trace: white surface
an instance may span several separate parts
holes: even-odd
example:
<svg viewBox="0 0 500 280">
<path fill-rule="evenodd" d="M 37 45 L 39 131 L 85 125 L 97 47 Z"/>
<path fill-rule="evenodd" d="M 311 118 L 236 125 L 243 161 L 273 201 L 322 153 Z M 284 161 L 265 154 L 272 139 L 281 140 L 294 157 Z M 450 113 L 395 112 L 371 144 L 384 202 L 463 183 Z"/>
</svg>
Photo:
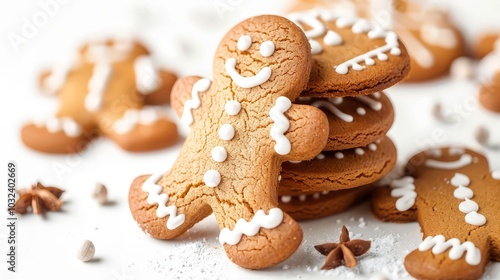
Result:
<svg viewBox="0 0 500 280">
<path fill-rule="evenodd" d="M 16 53 L 7 39 L 10 32 L 21 33 L 24 17 L 30 19 L 43 9 L 37 1 L 3 1 L 0 5 L 0 75 L 1 101 L 2 161 L 14 160 L 18 167 L 18 187 L 26 187 L 37 180 L 65 189 L 63 211 L 40 216 L 30 215 L 18 217 L 18 274 L 7 274 L 4 260 L 0 266 L 0 279 L 31 279 L 38 277 L 56 279 L 113 279 L 236 278 L 245 279 L 258 277 L 264 279 L 287 278 L 367 278 L 380 271 L 401 279 L 404 275 L 402 260 L 407 253 L 417 247 L 421 239 L 418 223 L 402 224 L 382 223 L 374 219 L 365 203 L 348 212 L 316 221 L 302 223 L 305 235 L 303 244 L 293 257 L 279 265 L 263 271 L 249 271 L 237 267 L 227 260 L 217 240 L 218 230 L 213 217 L 208 218 L 177 240 L 164 242 L 149 238 L 137 227 L 128 210 L 127 195 L 130 182 L 138 175 L 163 170 L 174 161 L 180 146 L 156 152 L 137 154 L 123 152 L 107 139 L 99 139 L 81 154 L 66 156 L 44 155 L 24 148 L 19 138 L 19 130 L 23 122 L 37 116 L 49 115 L 56 109 L 56 99 L 42 96 L 36 87 L 36 76 L 43 67 L 70 59 L 77 46 L 92 34 L 108 34 L 126 30 L 137 30 L 165 65 L 183 75 L 210 76 L 212 56 L 220 38 L 234 24 L 250 15 L 275 12 L 284 1 L 276 1 L 272 8 L 264 6 L 265 1 L 192 1 L 180 7 L 175 6 L 176 1 L 74 1 L 68 0 Z M 477 86 L 474 82 L 445 79 L 418 85 L 401 85 L 387 90 L 396 107 L 396 120 L 390 135 L 397 145 L 401 163 L 420 148 L 451 143 L 463 144 L 487 153 L 492 169 L 500 169 L 500 152 L 484 150 L 474 139 L 474 131 L 480 123 L 492 129 L 493 139 L 500 144 L 500 116 L 485 112 L 478 105 L 475 96 Z M 361 260 L 358 268 L 352 271 L 342 268 L 328 272 L 317 271 L 325 259 L 313 250 L 313 245 L 338 239 L 342 224 L 346 224 L 353 234 L 375 240 L 371 252 Z M 470 35 L 497 21 L 498 1 L 473 2 L 462 0 L 454 2 L 454 13 Z M 83 239 L 90 239 L 96 246 L 96 261 L 82 264 L 76 257 L 77 247 Z M 96 182 L 106 184 L 112 205 L 102 207 L 90 197 Z M 431 113 L 434 102 L 442 102 L 456 122 L 452 124 L 444 124 L 435 120 Z M 0 256 L 6 255 L 6 229 L 2 222 L 0 237 Z M 500 273 L 500 264 L 491 264 L 484 278 L 495 279 Z M 6 189 L 0 190 L 0 209 L 5 209 Z M 216 12 L 215 4 L 228 10 Z M 5 183 L 6 170 L 0 173 Z"/>
</svg>

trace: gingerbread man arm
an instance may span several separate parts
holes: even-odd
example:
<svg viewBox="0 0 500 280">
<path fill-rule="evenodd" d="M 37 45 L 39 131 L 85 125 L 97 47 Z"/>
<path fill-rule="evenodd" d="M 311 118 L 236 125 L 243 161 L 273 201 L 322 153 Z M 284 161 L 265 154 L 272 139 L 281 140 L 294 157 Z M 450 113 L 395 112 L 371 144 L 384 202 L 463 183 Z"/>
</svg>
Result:
<svg viewBox="0 0 500 280">
<path fill-rule="evenodd" d="M 320 110 L 314 107 L 305 105 L 292 105 L 290 109 L 285 114 L 289 120 L 290 126 L 285 135 L 289 139 L 291 147 L 290 153 L 283 157 L 287 160 L 298 160 L 311 159 L 320 153 L 325 146 L 328 138 L 328 121 L 326 115 Z"/>
<path fill-rule="evenodd" d="M 417 195 L 414 190 L 413 177 L 408 176 L 400 179 L 393 180 L 390 185 L 378 188 L 373 192 L 371 205 L 372 211 L 377 218 L 383 221 L 402 223 L 417 221 L 417 208 L 415 202 Z"/>
<path fill-rule="evenodd" d="M 172 88 L 178 77 L 173 73 L 163 69 L 158 70 L 158 77 L 160 80 L 160 84 L 159 88 L 145 96 L 145 104 L 150 105 L 159 105 L 168 104 L 170 101 L 170 97 Z"/>
<path fill-rule="evenodd" d="M 182 116 L 185 109 L 186 102 L 192 100 L 192 107 L 195 106 L 200 103 L 199 100 L 199 92 L 203 92 L 207 91 L 210 86 L 211 81 L 207 79 L 195 76 L 190 76 L 177 80 L 172 89 L 171 99 L 170 101 L 172 107 L 180 118 Z"/>
</svg>

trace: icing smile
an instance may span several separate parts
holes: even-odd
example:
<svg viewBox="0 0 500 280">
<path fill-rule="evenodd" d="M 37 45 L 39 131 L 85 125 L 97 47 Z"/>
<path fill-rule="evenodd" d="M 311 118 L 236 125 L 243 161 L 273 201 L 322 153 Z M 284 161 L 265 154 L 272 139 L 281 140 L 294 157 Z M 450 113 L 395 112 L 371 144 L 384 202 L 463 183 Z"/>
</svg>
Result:
<svg viewBox="0 0 500 280">
<path fill-rule="evenodd" d="M 262 84 L 270 78 L 271 74 L 271 68 L 267 66 L 261 69 L 255 76 L 249 77 L 244 77 L 239 74 L 236 69 L 236 58 L 231 58 L 226 61 L 225 66 L 227 72 L 235 83 L 239 86 L 243 88 L 251 88 Z"/>
</svg>

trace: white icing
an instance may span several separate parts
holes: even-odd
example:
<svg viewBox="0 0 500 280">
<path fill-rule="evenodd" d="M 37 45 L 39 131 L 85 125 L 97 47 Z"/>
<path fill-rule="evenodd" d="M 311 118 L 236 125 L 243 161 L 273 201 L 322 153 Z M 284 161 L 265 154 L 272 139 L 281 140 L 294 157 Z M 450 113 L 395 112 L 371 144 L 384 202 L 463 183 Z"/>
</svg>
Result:
<svg viewBox="0 0 500 280">
<path fill-rule="evenodd" d="M 101 108 L 103 95 L 109 81 L 110 76 L 112 71 L 111 65 L 107 63 L 98 63 L 95 64 L 91 78 L 89 79 L 88 86 L 89 91 L 85 99 L 85 108 L 90 112 L 94 112 Z"/>
<path fill-rule="evenodd" d="M 52 68 L 51 71 L 50 75 L 46 77 L 43 81 L 42 85 L 43 91 L 50 95 L 55 95 L 58 90 L 62 87 L 70 70 L 71 66 L 68 64 L 61 64 Z"/>
<path fill-rule="evenodd" d="M 334 156 L 338 159 L 343 159 L 344 158 L 344 154 L 341 152 L 335 152 Z"/>
<path fill-rule="evenodd" d="M 235 100 L 231 100 L 227 102 L 226 101 L 225 108 L 226 113 L 232 116 L 236 115 L 240 112 L 241 108 L 241 103 Z"/>
<path fill-rule="evenodd" d="M 261 55 L 264 57 L 268 57 L 272 55 L 273 54 L 275 50 L 275 46 L 273 42 L 271 41 L 266 41 L 262 43 L 259 50 Z"/>
<path fill-rule="evenodd" d="M 381 98 L 381 93 L 380 92 L 376 92 L 371 95 L 378 99 Z"/>
<path fill-rule="evenodd" d="M 376 111 L 380 111 L 382 108 L 382 103 L 378 101 L 374 100 L 368 96 L 355 96 L 354 98 L 359 101 L 370 107 L 372 109 Z"/>
<path fill-rule="evenodd" d="M 217 162 L 224 162 L 227 158 L 227 152 L 225 148 L 221 146 L 217 146 L 212 150 L 211 154 L 212 158 Z"/>
<path fill-rule="evenodd" d="M 431 149 L 427 149 L 429 150 L 425 151 L 426 155 L 432 156 L 433 157 L 440 157 L 442 156 L 442 152 L 440 148 L 433 148 Z"/>
<path fill-rule="evenodd" d="M 449 170 L 455 169 L 459 169 L 464 167 L 472 163 L 472 156 L 468 154 L 463 154 L 459 160 L 449 162 L 445 162 L 432 159 L 427 159 L 425 163 L 426 166 L 428 167 L 442 169 L 451 169 Z"/>
<path fill-rule="evenodd" d="M 477 211 L 476 212 L 480 209 L 479 208 L 478 204 L 474 201 L 467 198 L 465 198 L 464 201 L 459 204 L 459 210 L 463 213 L 469 213 L 473 211 Z"/>
<path fill-rule="evenodd" d="M 473 196 L 474 195 L 472 190 L 470 188 L 462 186 L 457 186 L 457 189 L 455 189 L 454 194 L 454 196 L 458 199 L 467 199 L 465 198 L 471 199 Z"/>
<path fill-rule="evenodd" d="M 241 51 L 245 51 L 249 49 L 252 44 L 252 39 L 250 36 L 246 35 L 242 35 L 239 39 L 237 43 L 237 48 Z"/>
<path fill-rule="evenodd" d="M 368 149 L 372 151 L 376 151 L 377 149 L 377 145 L 373 143 L 372 143 L 368 145 Z"/>
<path fill-rule="evenodd" d="M 220 184 L 221 180 L 221 176 L 219 172 L 216 170 L 211 169 L 213 170 L 208 170 L 204 175 L 203 180 L 206 186 L 211 187 L 216 187 Z"/>
<path fill-rule="evenodd" d="M 356 112 L 360 115 L 364 115 L 366 114 L 366 110 L 364 108 L 360 107 L 359 106 L 356 110 Z"/>
<path fill-rule="evenodd" d="M 81 135 L 82 131 L 82 127 L 73 119 L 69 117 L 62 117 L 60 118 L 52 117 L 44 121 L 38 121 L 34 122 L 35 126 L 40 127 L 45 127 L 49 133 L 57 133 L 62 131 L 66 136 L 70 137 L 75 138 Z"/>
<path fill-rule="evenodd" d="M 364 62 L 368 65 L 374 65 L 374 60 L 372 64 L 373 57 L 377 56 L 379 60 L 383 61 L 388 59 L 387 55 L 384 53 L 389 52 L 393 55 L 400 55 L 400 50 L 398 53 L 399 47 L 398 38 L 395 32 L 390 31 L 386 33 L 385 39 L 386 45 L 380 47 L 358 56 L 336 66 L 335 69 L 338 74 L 347 74 L 349 67 L 357 71 L 363 70 L 365 68 L 358 63 Z"/>
<path fill-rule="evenodd" d="M 219 241 L 222 245 L 227 244 L 231 245 L 235 245 L 239 243 L 244 233 L 247 236 L 254 236 L 258 233 L 261 228 L 272 229 L 278 227 L 281 223 L 283 219 L 283 212 L 278 208 L 273 208 L 269 210 L 269 214 L 267 214 L 262 210 L 258 210 L 255 214 L 253 218 L 248 222 L 244 219 L 239 219 L 236 224 L 233 230 L 231 230 L 228 228 L 223 228 L 219 235 Z"/>
<path fill-rule="evenodd" d="M 463 155 L 465 153 L 465 149 L 461 147 L 450 147 L 448 152 L 450 156 L 451 155 Z"/>
<path fill-rule="evenodd" d="M 358 18 L 354 17 L 339 17 L 336 22 L 336 26 L 339 28 L 345 28 L 353 26 L 358 20 Z"/>
<path fill-rule="evenodd" d="M 475 211 L 470 211 L 472 212 L 467 213 L 465 217 L 465 221 L 469 224 L 476 226 L 481 226 L 485 224 L 486 223 L 486 219 L 484 215 L 480 214 Z"/>
<path fill-rule="evenodd" d="M 470 183 L 470 181 L 469 177 L 465 175 L 460 173 L 456 173 L 454 176 L 450 181 L 452 185 L 457 186 L 461 185 L 465 187 L 468 187 Z"/>
<path fill-rule="evenodd" d="M 135 77 L 137 90 L 142 94 L 148 94 L 158 89 L 161 84 L 161 80 L 158 74 L 157 68 L 153 61 L 151 57 L 147 55 L 143 55 L 136 58 L 134 62 Z"/>
<path fill-rule="evenodd" d="M 287 97 L 281 96 L 277 98 L 276 103 L 271 109 L 269 114 L 274 123 L 271 128 L 270 135 L 276 142 L 274 147 L 276 152 L 281 155 L 285 155 L 289 153 L 291 149 L 291 145 L 290 142 L 284 134 L 289 128 L 290 123 L 284 113 L 291 108 L 292 103 Z"/>
<path fill-rule="evenodd" d="M 470 185 L 470 181 L 469 177 L 464 174 L 459 173 L 455 173 L 454 177 L 450 180 L 450 184 L 458 188 L 454 192 L 454 196 L 458 199 L 465 200 L 459 204 L 459 209 L 461 212 L 466 214 L 465 219 L 466 223 L 477 226 L 485 225 L 487 219 L 481 214 L 477 213 L 479 207 L 477 203 L 471 199 L 474 195 L 473 190 L 468 187 Z"/>
<path fill-rule="evenodd" d="M 157 217 L 162 218 L 168 215 L 170 216 L 167 221 L 166 225 L 167 229 L 172 230 L 178 227 L 184 223 L 185 219 L 185 215 L 181 214 L 177 215 L 177 208 L 175 205 L 167 206 L 166 205 L 170 197 L 166 194 L 160 194 L 163 188 L 159 185 L 155 183 L 160 180 L 163 175 L 162 173 L 155 173 L 145 181 L 142 187 L 143 191 L 148 193 L 147 203 L 151 205 L 156 203 L 158 206 L 156 213 Z"/>
<path fill-rule="evenodd" d="M 322 52 L 323 48 L 320 43 L 316 39 L 324 35 L 325 35 L 323 39 L 325 45 L 338 45 L 342 43 L 342 39 L 339 34 L 331 30 L 327 30 L 326 25 L 320 21 L 320 18 L 325 21 L 329 21 L 334 19 L 332 15 L 329 11 L 322 9 L 317 9 L 313 10 L 294 13 L 289 15 L 289 19 L 298 25 L 304 32 L 306 36 L 309 40 L 311 47 L 311 54 L 318 54 Z M 303 24 L 305 24 L 311 28 L 307 30 L 304 29 Z"/>
<path fill-rule="evenodd" d="M 498 171 L 493 171 L 491 175 L 493 179 L 498 180 L 500 180 L 500 170 L 496 170 Z"/>
<path fill-rule="evenodd" d="M 423 23 L 420 29 L 420 35 L 423 41 L 430 45 L 438 46 L 449 49 L 453 49 L 457 45 L 458 41 L 452 29 L 440 27 L 433 24 L 427 23 Z"/>
<path fill-rule="evenodd" d="M 291 201 L 293 197 L 303 202 L 304 201 L 308 199 L 306 198 L 312 198 L 316 200 L 320 198 L 329 194 L 329 191 L 324 191 L 320 192 L 317 192 L 312 194 L 296 196 L 280 196 L 280 198 L 281 202 L 286 203 L 292 202 Z"/>
<path fill-rule="evenodd" d="M 193 85 L 191 95 L 192 95 L 192 99 L 186 101 L 184 105 L 183 113 L 181 117 L 181 121 L 186 125 L 190 126 L 193 123 L 194 119 L 192 114 L 192 110 L 201 107 L 201 101 L 199 97 L 199 92 L 206 92 L 210 88 L 211 82 L 209 79 L 203 78 L 198 81 Z"/>
<path fill-rule="evenodd" d="M 167 111 L 158 108 L 152 107 L 147 107 L 140 109 L 128 109 L 124 114 L 121 119 L 116 120 L 113 125 L 113 130 L 118 134 L 126 134 L 130 132 L 138 125 L 150 125 L 161 119 L 167 119 L 168 117 Z"/>
<path fill-rule="evenodd" d="M 245 88 L 252 88 L 260 85 L 268 81 L 270 77 L 272 72 L 271 68 L 267 66 L 263 68 L 254 76 L 248 77 L 244 77 L 239 74 L 236 69 L 236 58 L 231 58 L 226 61 L 225 66 L 226 71 L 230 76 L 233 81 L 240 87 Z"/>
<path fill-rule="evenodd" d="M 346 122 L 353 122 L 354 118 L 352 116 L 341 111 L 334 105 L 333 106 L 334 102 L 332 99 L 328 99 L 328 101 L 320 100 L 314 102 L 310 105 L 319 108 L 324 108 L 329 110 L 329 111 L 340 119 Z"/>
<path fill-rule="evenodd" d="M 441 254 L 448 250 L 451 246 L 451 249 L 448 255 L 451 260 L 457 260 L 461 258 L 465 252 L 465 261 L 470 265 L 478 265 L 481 260 L 481 255 L 480 251 L 471 241 L 467 241 L 462 244 L 459 239 L 453 238 L 448 240 L 442 235 L 438 235 L 436 236 L 429 236 L 419 245 L 418 249 L 421 251 L 426 251 L 432 248 L 432 253 L 436 255 L 437 254 Z"/>
<path fill-rule="evenodd" d="M 319 154 L 315 157 L 319 160 L 323 160 L 325 157 L 325 155 L 321 153 Z"/>
<path fill-rule="evenodd" d="M 356 154 L 359 155 L 363 155 L 365 153 L 363 149 L 361 148 L 356 148 L 355 151 Z"/>
<path fill-rule="evenodd" d="M 416 188 L 414 184 L 414 177 L 407 176 L 400 179 L 393 180 L 390 185 L 391 189 L 391 197 L 398 198 L 396 202 L 396 209 L 402 212 L 410 209 L 414 205 L 416 200 L 417 194 L 415 190 Z"/>
<path fill-rule="evenodd" d="M 320 43 L 314 40 L 310 39 L 309 42 L 309 43 L 311 47 L 311 54 L 318 54 L 322 52 L 322 47 Z"/>
<path fill-rule="evenodd" d="M 219 129 L 219 135 L 221 139 L 228 141 L 233 139 L 235 135 L 235 131 L 234 127 L 230 124 L 223 124 Z"/>
<path fill-rule="evenodd" d="M 341 45 L 343 41 L 342 37 L 336 32 L 331 30 L 328 30 L 324 38 L 323 37 L 323 42 L 327 45 L 332 46 Z"/>
</svg>

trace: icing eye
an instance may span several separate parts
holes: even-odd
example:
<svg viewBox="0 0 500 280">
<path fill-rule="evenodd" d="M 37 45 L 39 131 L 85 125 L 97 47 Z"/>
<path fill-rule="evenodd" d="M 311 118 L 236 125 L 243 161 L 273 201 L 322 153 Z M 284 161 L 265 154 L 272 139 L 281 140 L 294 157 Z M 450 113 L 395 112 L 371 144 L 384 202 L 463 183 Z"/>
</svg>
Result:
<svg viewBox="0 0 500 280">
<path fill-rule="evenodd" d="M 242 35 L 239 39 L 237 43 L 237 48 L 241 51 L 245 51 L 249 49 L 252 43 L 252 39 L 250 36 L 246 35 Z"/>
<path fill-rule="evenodd" d="M 266 41 L 262 43 L 260 47 L 260 53 L 263 57 L 267 57 L 271 56 L 274 52 L 275 50 L 275 46 L 273 42 L 269 41 Z"/>
</svg>

